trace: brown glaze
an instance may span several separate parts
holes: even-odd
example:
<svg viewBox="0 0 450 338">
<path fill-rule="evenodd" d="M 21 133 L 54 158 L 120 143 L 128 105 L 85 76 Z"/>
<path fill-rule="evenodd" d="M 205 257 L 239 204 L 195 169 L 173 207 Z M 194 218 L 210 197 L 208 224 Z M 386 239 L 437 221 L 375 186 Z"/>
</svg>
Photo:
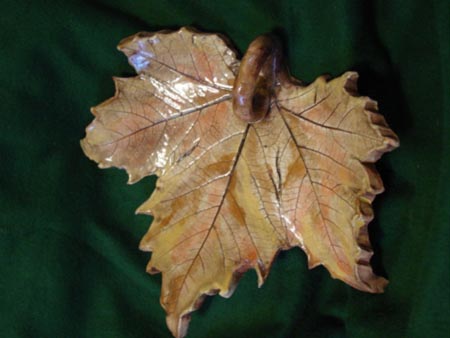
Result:
<svg viewBox="0 0 450 338">
<path fill-rule="evenodd" d="M 250 123 L 254 123 L 262 120 L 269 112 L 271 100 L 275 97 L 275 90 L 279 83 L 279 78 L 284 75 L 284 68 L 281 63 L 281 48 L 278 39 L 271 35 L 263 35 L 256 38 L 250 45 L 241 62 L 238 74 L 235 80 L 232 96 L 234 113 L 244 121 Z"/>
</svg>

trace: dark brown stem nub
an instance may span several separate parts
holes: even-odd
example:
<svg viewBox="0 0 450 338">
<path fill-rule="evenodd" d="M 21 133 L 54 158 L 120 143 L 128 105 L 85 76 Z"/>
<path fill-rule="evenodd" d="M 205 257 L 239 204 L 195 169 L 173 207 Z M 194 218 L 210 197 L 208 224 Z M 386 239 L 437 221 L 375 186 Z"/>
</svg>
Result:
<svg viewBox="0 0 450 338">
<path fill-rule="evenodd" d="M 276 88 L 279 84 L 281 77 L 285 75 L 285 70 L 281 63 L 281 50 L 279 41 L 271 35 L 263 35 L 256 38 L 249 46 L 241 62 L 238 75 L 235 80 L 232 95 L 234 113 L 243 120 L 249 123 L 254 123 L 263 120 L 269 111 L 271 101 L 274 96 Z"/>
</svg>

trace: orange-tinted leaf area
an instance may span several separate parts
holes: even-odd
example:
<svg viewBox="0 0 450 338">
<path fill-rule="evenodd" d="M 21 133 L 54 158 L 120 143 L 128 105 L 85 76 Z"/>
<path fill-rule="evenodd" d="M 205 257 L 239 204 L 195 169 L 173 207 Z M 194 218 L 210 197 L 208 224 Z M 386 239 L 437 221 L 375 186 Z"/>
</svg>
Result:
<svg viewBox="0 0 450 338">
<path fill-rule="evenodd" d="M 277 252 L 299 246 L 307 255 L 310 268 L 323 264 L 331 275 L 360 290 L 375 293 L 382 292 L 388 281 L 373 273 L 370 263 L 372 253 L 366 224 L 373 218 L 371 202 L 383 189 L 383 184 L 373 164 L 383 153 L 398 147 L 398 139 L 378 113 L 376 101 L 356 95 L 357 73 L 348 72 L 335 79 L 319 78 L 306 87 L 290 77 L 283 78 L 277 85 L 276 95 L 270 100 L 270 111 L 259 123 L 247 123 L 233 113 L 232 92 L 240 63 L 234 51 L 223 37 L 184 28 L 177 31 L 138 34 L 122 41 L 119 45 L 138 75 L 130 78 L 115 78 L 116 96 L 91 109 L 96 118 L 87 128 L 87 136 L 81 143 L 84 153 L 102 168 L 112 167 L 125 168 L 131 184 L 146 176 L 155 174 L 159 177 L 156 189 L 150 198 L 138 208 L 139 213 L 153 215 L 154 221 L 140 243 L 140 249 L 153 252 L 147 268 L 148 273 L 162 273 L 161 303 L 167 314 L 167 325 L 175 337 L 185 337 L 192 310 L 199 307 L 205 295 L 219 294 L 227 298 L 232 294 L 241 275 L 249 269 L 255 269 L 262 286 Z"/>
</svg>

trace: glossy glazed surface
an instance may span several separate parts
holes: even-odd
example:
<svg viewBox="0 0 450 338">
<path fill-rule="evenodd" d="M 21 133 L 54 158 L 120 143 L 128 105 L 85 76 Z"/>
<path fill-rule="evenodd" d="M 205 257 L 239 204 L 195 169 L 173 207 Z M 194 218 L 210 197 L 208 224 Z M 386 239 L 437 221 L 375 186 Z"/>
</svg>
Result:
<svg viewBox="0 0 450 338">
<path fill-rule="evenodd" d="M 100 167 L 117 167 L 126 169 L 131 183 L 153 173 L 159 176 L 157 187 L 151 198 L 139 208 L 138 212 L 155 216 L 153 223 L 141 242 L 141 249 L 154 252 L 147 268 L 150 273 L 163 272 L 161 303 L 167 313 L 167 324 L 175 337 L 185 337 L 190 313 L 198 307 L 205 295 L 218 293 L 227 297 L 231 295 L 240 276 L 250 268 L 256 269 L 260 286 L 267 276 L 274 258 L 279 251 L 299 246 L 307 253 L 310 267 L 323 264 L 334 278 L 338 278 L 360 290 L 375 293 L 383 291 L 386 280 L 373 274 L 369 261 L 372 253 L 366 225 L 373 217 L 371 203 L 374 197 L 384 189 L 381 179 L 372 165 L 383 153 L 398 147 L 398 140 L 377 110 L 377 104 L 368 98 L 355 96 L 357 73 L 348 72 L 330 82 L 322 76 L 307 87 L 286 76 L 267 75 L 267 69 L 281 69 L 264 65 L 277 50 L 264 47 L 268 40 L 259 38 L 262 48 L 250 49 L 241 68 L 234 52 L 220 36 L 184 28 L 175 32 L 141 33 L 124 40 L 119 46 L 139 74 L 132 78 L 116 78 L 116 96 L 92 109 L 96 118 L 89 126 L 82 146 L 87 156 L 99 163 Z M 254 120 L 245 112 L 233 110 L 232 99 L 244 94 L 246 103 L 252 101 L 261 78 L 270 79 L 262 88 L 271 88 L 266 104 L 268 111 Z M 249 85 L 242 91 L 232 91 L 235 83 Z M 255 64 L 245 61 L 254 57 Z"/>
</svg>

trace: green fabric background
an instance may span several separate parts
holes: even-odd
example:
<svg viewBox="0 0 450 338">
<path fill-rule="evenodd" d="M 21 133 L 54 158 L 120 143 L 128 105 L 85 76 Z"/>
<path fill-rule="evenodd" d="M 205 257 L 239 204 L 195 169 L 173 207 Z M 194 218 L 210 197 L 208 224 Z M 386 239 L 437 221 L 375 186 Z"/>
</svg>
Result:
<svg viewBox="0 0 450 338">
<path fill-rule="evenodd" d="M 126 185 L 126 174 L 118 169 L 100 170 L 83 155 L 79 145 L 85 126 L 93 119 L 88 109 L 114 94 L 112 76 L 132 76 L 133 72 L 123 55 L 114 49 L 120 39 L 141 30 L 149 31 L 191 25 L 203 30 L 226 33 L 242 53 L 255 36 L 272 30 L 282 38 L 292 74 L 308 83 L 324 72 L 336 76 L 350 69 L 360 72 L 360 93 L 378 99 L 381 111 L 401 139 L 401 148 L 383 157 L 378 165 L 386 186 L 386 192 L 375 200 L 376 219 L 369 226 L 376 253 L 373 262 L 376 271 L 391 280 L 384 295 L 365 294 L 331 278 L 323 267 L 307 271 L 305 255 L 297 248 L 280 254 L 265 285 L 258 290 L 254 271 L 246 273 L 232 299 L 208 298 L 203 307 L 193 315 L 189 337 L 200 338 L 394 337 L 449 337 L 449 262 L 450 184 L 450 5 L 449 1 L 395 0 L 371 1 L 214 1 L 210 0 L 196 1 L 3 1 L 1 5 L 0 34 L 2 46 L 0 61 L 1 84 L 0 165 L 0 337 L 63 337 L 67 338 L 94 337 L 170 337 L 159 302 L 160 276 L 148 276 L 144 270 L 149 255 L 136 249 L 150 222 L 149 217 L 134 215 L 134 211 L 151 193 L 156 179 L 147 178 L 133 186 Z"/>
</svg>

